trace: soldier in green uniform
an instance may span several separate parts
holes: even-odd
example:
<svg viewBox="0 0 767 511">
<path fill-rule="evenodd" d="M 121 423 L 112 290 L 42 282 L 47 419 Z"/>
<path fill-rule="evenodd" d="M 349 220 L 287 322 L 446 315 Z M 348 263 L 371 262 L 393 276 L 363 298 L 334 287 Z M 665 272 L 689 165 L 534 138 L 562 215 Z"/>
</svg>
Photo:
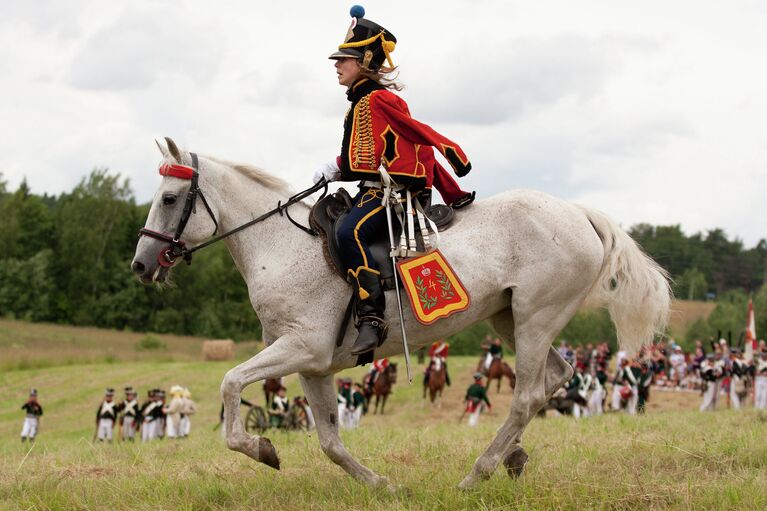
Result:
<svg viewBox="0 0 767 511">
<path fill-rule="evenodd" d="M 483 403 L 486 403 L 489 410 L 491 410 L 492 406 L 488 398 L 486 389 L 482 382 L 483 375 L 477 371 L 474 376 L 474 383 L 468 387 L 465 398 L 466 408 L 466 412 L 470 413 L 469 420 L 469 426 L 476 426 L 478 422 L 481 411 L 483 407 Z"/>
</svg>

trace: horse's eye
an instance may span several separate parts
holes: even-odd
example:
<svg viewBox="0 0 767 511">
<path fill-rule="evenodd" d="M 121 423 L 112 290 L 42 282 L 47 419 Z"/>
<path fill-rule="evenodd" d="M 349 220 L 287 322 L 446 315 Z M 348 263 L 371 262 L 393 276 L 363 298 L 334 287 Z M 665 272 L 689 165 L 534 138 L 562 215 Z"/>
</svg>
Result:
<svg viewBox="0 0 767 511">
<path fill-rule="evenodd" d="M 163 195 L 162 200 L 164 205 L 172 205 L 176 203 L 177 197 L 175 194 L 167 193 Z"/>
</svg>

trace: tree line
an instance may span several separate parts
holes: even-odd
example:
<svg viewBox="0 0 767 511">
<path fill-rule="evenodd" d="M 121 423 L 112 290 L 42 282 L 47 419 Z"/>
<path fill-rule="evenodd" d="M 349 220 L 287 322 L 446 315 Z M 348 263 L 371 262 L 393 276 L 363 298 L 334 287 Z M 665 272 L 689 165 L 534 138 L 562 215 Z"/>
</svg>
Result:
<svg viewBox="0 0 767 511">
<path fill-rule="evenodd" d="M 196 254 L 194 268 L 182 264 L 174 269 L 171 287 L 142 286 L 129 270 L 138 235 L 149 211 L 149 204 L 138 204 L 127 179 L 104 168 L 98 168 L 82 179 L 72 191 L 55 196 L 34 194 L 25 181 L 11 191 L 0 174 L 0 238 L 0 316 L 27 320 L 242 340 L 260 338 L 260 324 L 250 304 L 246 286 L 222 243 Z M 674 279 L 675 295 L 685 299 L 703 299 L 717 296 L 734 309 L 739 308 L 747 292 L 756 291 L 764 284 L 767 267 L 767 241 L 761 240 L 754 248 L 746 248 L 738 238 L 730 239 L 721 228 L 687 236 L 678 225 L 662 226 L 639 224 L 629 230 L 630 234 Z M 602 311 L 587 311 L 577 315 L 563 333 L 566 338 L 575 340 L 588 334 L 594 340 L 614 340 L 614 330 Z M 474 338 L 489 333 L 489 327 L 481 325 L 454 337 L 454 351 L 476 352 L 478 342 Z M 710 332 L 716 325 L 696 325 L 697 332 Z"/>
</svg>

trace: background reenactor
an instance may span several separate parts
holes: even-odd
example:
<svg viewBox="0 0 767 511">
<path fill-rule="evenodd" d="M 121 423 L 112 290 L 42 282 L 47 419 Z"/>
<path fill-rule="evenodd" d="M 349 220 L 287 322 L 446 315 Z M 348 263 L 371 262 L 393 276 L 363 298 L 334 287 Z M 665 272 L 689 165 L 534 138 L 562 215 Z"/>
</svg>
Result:
<svg viewBox="0 0 767 511">
<path fill-rule="evenodd" d="M 159 389 L 152 389 L 148 391 L 148 399 L 140 406 L 140 415 L 142 418 L 142 422 L 141 431 L 142 441 L 146 442 L 151 440 L 155 437 L 154 432 L 155 427 L 153 410 L 157 407 L 157 401 L 155 395 Z"/>
<path fill-rule="evenodd" d="M 139 404 L 137 400 L 137 392 L 130 386 L 125 388 L 125 398 L 119 406 L 121 414 L 119 421 L 121 429 L 120 440 L 134 441 L 137 430 L 141 423 L 141 419 L 139 409 Z"/>
<path fill-rule="evenodd" d="M 730 384 L 730 402 L 733 409 L 741 409 L 742 401 L 748 396 L 750 376 L 750 368 L 748 363 L 743 359 L 741 349 L 733 347 L 730 351 L 731 355 L 730 372 L 731 377 Z"/>
<path fill-rule="evenodd" d="M 24 442 L 28 439 L 33 442 L 39 430 L 40 417 L 43 413 L 43 410 L 37 399 L 38 394 L 36 389 L 31 389 L 27 402 L 20 408 L 26 412 L 21 435 L 21 441 Z"/>
<path fill-rule="evenodd" d="M 650 389 L 653 379 L 653 375 L 648 362 L 642 361 L 640 365 L 640 371 L 637 383 L 637 413 L 644 414 L 646 410 L 646 403 L 649 399 Z"/>
<path fill-rule="evenodd" d="M 191 397 L 191 393 L 188 388 L 184 388 L 183 395 L 183 403 L 181 415 L 181 436 L 186 438 L 189 434 L 191 429 L 191 416 L 195 414 L 197 410 L 194 402 Z"/>
<path fill-rule="evenodd" d="M 351 396 L 351 427 L 355 428 L 359 425 L 362 415 L 367 412 L 366 407 L 366 402 L 362 388 L 359 383 L 354 383 L 353 386 Z"/>
<path fill-rule="evenodd" d="M 466 408 L 464 413 L 469 413 L 469 426 L 473 427 L 477 425 L 481 411 L 485 403 L 489 410 L 493 408 L 488 398 L 486 388 L 482 383 L 483 375 L 477 371 L 474 376 L 474 383 L 468 387 L 465 397 Z"/>
<path fill-rule="evenodd" d="M 700 406 L 700 411 L 715 411 L 717 397 L 721 387 L 721 382 L 724 372 L 724 365 L 721 360 L 722 354 L 721 350 L 714 353 L 709 354 L 701 364 L 700 371 L 704 387 L 703 400 Z"/>
<path fill-rule="evenodd" d="M 450 379 L 447 366 L 447 360 L 449 352 L 449 344 L 443 340 L 433 342 L 429 350 L 430 362 L 426 369 L 424 376 L 423 386 L 426 387 L 428 384 L 431 371 L 438 364 L 443 364 L 445 369 L 445 382 L 447 386 L 451 385 Z"/>
<path fill-rule="evenodd" d="M 181 437 L 181 416 L 183 408 L 183 393 L 184 389 L 178 385 L 171 386 L 170 392 L 171 398 L 169 403 L 163 407 L 162 411 L 165 415 L 166 419 L 166 433 L 168 438 L 174 438 Z"/>
<path fill-rule="evenodd" d="M 270 426 L 275 427 L 281 427 L 285 422 L 288 416 L 290 405 L 288 398 L 286 396 L 286 387 L 280 387 L 273 398 L 272 403 L 268 411 Z"/>
<path fill-rule="evenodd" d="M 755 380 L 755 384 L 754 407 L 757 409 L 767 409 L 767 351 L 762 351 L 754 358 Z"/>
<path fill-rule="evenodd" d="M 96 418 L 96 437 L 101 443 L 105 440 L 111 442 L 113 438 L 113 430 L 117 417 L 118 411 L 117 407 L 118 405 L 114 400 L 114 388 L 107 388 L 105 394 L 104 399 L 98 407 Z"/>
</svg>

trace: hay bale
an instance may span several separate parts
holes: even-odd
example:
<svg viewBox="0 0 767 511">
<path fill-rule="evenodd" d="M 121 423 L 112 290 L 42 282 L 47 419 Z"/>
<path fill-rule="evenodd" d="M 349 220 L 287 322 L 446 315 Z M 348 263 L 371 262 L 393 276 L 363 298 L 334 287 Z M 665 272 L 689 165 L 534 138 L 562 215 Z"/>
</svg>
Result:
<svg viewBox="0 0 767 511">
<path fill-rule="evenodd" d="M 211 340 L 203 342 L 203 356 L 205 361 L 226 361 L 234 359 L 235 351 L 235 345 L 233 341 L 228 339 L 226 340 Z"/>
</svg>

